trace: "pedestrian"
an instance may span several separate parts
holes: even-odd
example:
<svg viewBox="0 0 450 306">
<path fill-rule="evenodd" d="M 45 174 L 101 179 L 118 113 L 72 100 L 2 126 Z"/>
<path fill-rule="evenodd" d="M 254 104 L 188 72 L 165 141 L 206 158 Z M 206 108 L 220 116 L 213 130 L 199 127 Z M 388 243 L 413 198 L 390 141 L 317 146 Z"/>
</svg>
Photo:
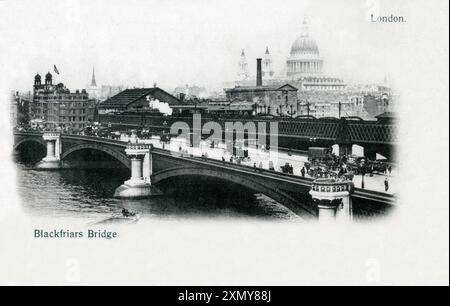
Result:
<svg viewBox="0 0 450 306">
<path fill-rule="evenodd" d="M 256 173 L 257 169 L 257 165 L 255 161 L 254 166 L 254 170 Z"/>
<path fill-rule="evenodd" d="M 391 164 L 390 166 L 389 164 L 388 169 L 389 174 L 391 174 L 392 168 Z"/>
<path fill-rule="evenodd" d="M 389 183 L 387 178 L 385 178 L 384 183 L 386 193 L 389 189 Z"/>
<path fill-rule="evenodd" d="M 304 165 L 301 170 L 301 176 L 304 177 L 305 177 L 305 173 L 306 171 Z"/>
</svg>

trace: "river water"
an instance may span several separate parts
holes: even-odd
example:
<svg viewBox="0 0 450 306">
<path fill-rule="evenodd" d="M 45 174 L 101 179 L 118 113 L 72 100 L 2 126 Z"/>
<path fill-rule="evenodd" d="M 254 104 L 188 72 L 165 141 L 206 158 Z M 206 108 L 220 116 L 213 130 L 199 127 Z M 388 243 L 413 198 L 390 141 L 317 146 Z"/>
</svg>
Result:
<svg viewBox="0 0 450 306">
<path fill-rule="evenodd" d="M 34 169 L 32 163 L 16 162 L 18 191 L 21 198 L 24 211 L 29 214 L 42 217 L 69 217 L 84 218 L 91 221 L 100 220 L 120 213 L 123 207 L 141 213 L 141 218 L 158 218 L 162 219 L 179 218 L 244 218 L 274 220 L 293 220 L 298 218 L 295 214 L 274 201 L 261 195 L 254 194 L 237 186 L 225 185 L 221 182 L 202 181 L 201 178 L 193 181 L 172 181 L 160 186 L 166 194 L 158 198 L 133 200 L 117 199 L 113 197 L 115 189 L 123 183 L 129 176 L 128 170 L 122 169 L 69 169 L 57 171 L 38 171 Z"/>
<path fill-rule="evenodd" d="M 144 218 L 175 219 L 185 218 L 228 219 L 244 218 L 270 220 L 298 220 L 299 217 L 282 205 L 269 198 L 234 184 L 198 177 L 184 177 L 168 180 L 157 186 L 163 191 L 164 195 L 157 198 L 133 200 L 127 199 L 117 199 L 113 197 L 115 189 L 129 178 L 130 171 L 104 153 L 98 152 L 86 152 L 77 155 L 83 162 L 92 160 L 95 168 L 104 161 L 114 166 L 102 169 L 64 169 L 56 171 L 36 171 L 34 165 L 45 156 L 45 149 L 31 142 L 15 154 L 17 173 L 17 184 L 23 208 L 28 214 L 44 217 L 64 217 L 88 219 L 93 222 L 119 214 L 123 208 L 137 212 Z M 390 208 L 363 202 L 353 201 L 353 213 L 354 219 L 366 219 L 384 215 Z M 213 156 L 217 152 L 211 151 L 209 155 Z M 254 155 L 254 161 L 259 156 Z M 158 141 L 154 145 L 161 145 Z M 291 159 L 291 164 L 296 165 Z M 296 169 L 301 169 L 297 164 Z"/>
</svg>

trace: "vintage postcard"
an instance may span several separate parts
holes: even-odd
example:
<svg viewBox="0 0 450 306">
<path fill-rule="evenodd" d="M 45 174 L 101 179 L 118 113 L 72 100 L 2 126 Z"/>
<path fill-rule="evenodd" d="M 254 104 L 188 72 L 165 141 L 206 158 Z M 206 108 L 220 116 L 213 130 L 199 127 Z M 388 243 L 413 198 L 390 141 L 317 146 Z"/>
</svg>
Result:
<svg viewBox="0 0 450 306">
<path fill-rule="evenodd" d="M 1 133 L 0 202 L 0 285 L 127 285 L 210 286 L 210 291 L 179 290 L 166 298 L 172 301 L 210 303 L 221 301 L 268 302 L 278 298 L 276 290 L 214 291 L 213 286 L 384 285 L 448 285 L 448 1 L 327 0 L 247 1 L 66 0 L 18 1 L 0 0 Z"/>
</svg>

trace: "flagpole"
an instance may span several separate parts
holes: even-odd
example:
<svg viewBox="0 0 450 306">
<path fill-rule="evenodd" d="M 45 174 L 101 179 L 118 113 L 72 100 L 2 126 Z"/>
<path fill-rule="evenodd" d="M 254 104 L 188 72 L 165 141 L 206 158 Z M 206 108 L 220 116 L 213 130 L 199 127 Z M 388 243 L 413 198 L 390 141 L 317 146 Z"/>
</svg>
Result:
<svg viewBox="0 0 450 306">
<path fill-rule="evenodd" d="M 57 85 L 56 79 L 56 75 L 60 76 L 59 75 L 59 71 L 54 63 L 54 67 L 55 79 L 55 84 L 53 85 Z"/>
</svg>

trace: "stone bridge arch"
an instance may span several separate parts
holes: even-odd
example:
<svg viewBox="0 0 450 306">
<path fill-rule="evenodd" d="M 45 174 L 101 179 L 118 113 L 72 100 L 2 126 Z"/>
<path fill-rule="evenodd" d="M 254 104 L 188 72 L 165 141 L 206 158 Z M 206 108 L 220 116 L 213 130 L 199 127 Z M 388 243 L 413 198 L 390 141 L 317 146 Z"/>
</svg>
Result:
<svg viewBox="0 0 450 306">
<path fill-rule="evenodd" d="M 41 138 L 43 137 L 24 137 L 26 138 L 21 138 L 17 140 L 15 140 L 13 149 L 14 151 L 18 148 L 23 144 L 28 142 L 32 142 L 37 143 L 42 145 L 45 150 L 46 148 L 46 142 Z"/>
<path fill-rule="evenodd" d="M 63 150 L 60 158 L 62 162 L 70 155 L 79 151 L 87 149 L 95 150 L 103 152 L 114 158 L 120 162 L 129 169 L 131 168 L 130 160 L 127 156 L 123 150 L 109 147 L 102 144 L 98 144 L 93 142 L 89 142 L 85 143 L 82 143 L 74 145 L 68 148 Z"/>
<path fill-rule="evenodd" d="M 201 176 L 219 179 L 240 185 L 254 191 L 265 195 L 280 203 L 301 217 L 311 217 L 317 214 L 314 210 L 307 206 L 300 204 L 298 199 L 278 188 L 268 185 L 246 176 L 216 170 L 207 168 L 197 167 L 173 167 L 153 173 L 151 180 L 153 185 L 170 178 L 182 176 Z"/>
</svg>

